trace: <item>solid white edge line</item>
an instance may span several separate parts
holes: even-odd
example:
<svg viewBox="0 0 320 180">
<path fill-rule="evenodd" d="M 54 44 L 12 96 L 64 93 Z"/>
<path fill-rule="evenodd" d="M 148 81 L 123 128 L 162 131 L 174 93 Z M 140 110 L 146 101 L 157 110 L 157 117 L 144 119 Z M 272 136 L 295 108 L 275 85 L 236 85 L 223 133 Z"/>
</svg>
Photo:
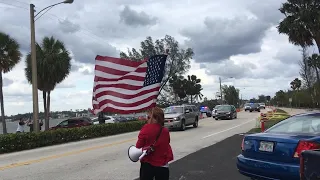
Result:
<svg viewBox="0 0 320 180">
<path fill-rule="evenodd" d="M 204 139 L 218 134 L 231 130 L 239 127 L 249 123 L 253 121 L 255 121 L 255 119 L 252 119 L 254 120 L 247 121 L 236 126 L 223 130 L 209 135 L 202 137 L 202 139 Z"/>
</svg>

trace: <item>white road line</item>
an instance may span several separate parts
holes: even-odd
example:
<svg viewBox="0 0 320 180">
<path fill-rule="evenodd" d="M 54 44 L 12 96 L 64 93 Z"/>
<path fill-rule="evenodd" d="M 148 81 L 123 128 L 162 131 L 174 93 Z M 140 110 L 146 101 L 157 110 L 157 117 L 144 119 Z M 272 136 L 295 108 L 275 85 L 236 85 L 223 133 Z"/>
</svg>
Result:
<svg viewBox="0 0 320 180">
<path fill-rule="evenodd" d="M 203 137 L 202 139 L 204 139 L 218 134 L 231 130 L 239 127 L 249 123 L 256 120 L 257 119 L 252 119 L 254 120 L 247 121 L 236 126 L 223 130 L 209 135 Z"/>
</svg>

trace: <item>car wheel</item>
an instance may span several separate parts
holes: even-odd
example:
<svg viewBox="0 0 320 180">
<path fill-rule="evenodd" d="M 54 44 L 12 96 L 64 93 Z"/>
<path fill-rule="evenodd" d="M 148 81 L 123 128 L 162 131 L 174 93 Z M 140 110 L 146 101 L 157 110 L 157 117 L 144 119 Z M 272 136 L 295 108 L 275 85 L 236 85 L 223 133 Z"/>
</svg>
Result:
<svg viewBox="0 0 320 180">
<path fill-rule="evenodd" d="M 237 119 L 237 114 L 235 114 L 235 118 L 233 119 Z"/>
<path fill-rule="evenodd" d="M 215 120 L 220 120 L 217 118 L 215 118 Z"/>
<path fill-rule="evenodd" d="M 249 111 L 252 112 L 252 110 Z"/>
<path fill-rule="evenodd" d="M 186 127 L 184 118 L 181 122 L 181 126 L 180 129 L 181 131 L 185 131 Z"/>
<path fill-rule="evenodd" d="M 196 118 L 194 123 L 193 126 L 195 128 L 199 127 L 198 126 L 198 118 Z"/>
</svg>

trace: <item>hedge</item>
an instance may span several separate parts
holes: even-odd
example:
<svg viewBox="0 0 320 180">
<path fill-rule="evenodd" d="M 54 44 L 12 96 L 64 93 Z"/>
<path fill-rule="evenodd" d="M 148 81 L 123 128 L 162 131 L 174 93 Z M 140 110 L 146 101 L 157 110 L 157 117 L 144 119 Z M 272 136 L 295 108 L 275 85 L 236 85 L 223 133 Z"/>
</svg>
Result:
<svg viewBox="0 0 320 180">
<path fill-rule="evenodd" d="M 278 116 L 270 118 L 268 121 L 266 121 L 264 125 L 265 125 L 265 129 L 267 129 L 282 121 L 286 119 L 291 116 L 288 113 L 283 110 L 282 109 L 277 109 L 277 113 L 279 110 L 281 111 L 281 115 L 279 114 Z M 254 128 L 247 132 L 248 133 L 259 133 L 261 132 L 261 128 L 260 127 L 258 128 Z"/>
<path fill-rule="evenodd" d="M 52 130 L 42 132 L 34 133 L 36 132 L 26 133 L 10 134 L 0 135 L 0 154 L 24 150 L 53 145 L 82 140 L 106 136 L 114 135 L 123 133 L 136 131 L 140 130 L 145 123 L 144 121 L 135 121 L 133 122 L 120 123 L 108 124 L 94 125 L 83 127 L 75 128 L 71 128 Z"/>
</svg>

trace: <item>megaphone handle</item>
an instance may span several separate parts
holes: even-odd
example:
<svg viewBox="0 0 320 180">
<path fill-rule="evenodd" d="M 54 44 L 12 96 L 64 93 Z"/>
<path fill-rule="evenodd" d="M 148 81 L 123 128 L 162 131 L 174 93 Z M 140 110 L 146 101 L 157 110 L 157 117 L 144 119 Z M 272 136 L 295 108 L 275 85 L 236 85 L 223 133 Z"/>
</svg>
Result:
<svg viewBox="0 0 320 180">
<path fill-rule="evenodd" d="M 140 160 L 147 154 L 147 150 L 144 150 L 142 154 L 139 156 L 139 160 Z"/>
</svg>

